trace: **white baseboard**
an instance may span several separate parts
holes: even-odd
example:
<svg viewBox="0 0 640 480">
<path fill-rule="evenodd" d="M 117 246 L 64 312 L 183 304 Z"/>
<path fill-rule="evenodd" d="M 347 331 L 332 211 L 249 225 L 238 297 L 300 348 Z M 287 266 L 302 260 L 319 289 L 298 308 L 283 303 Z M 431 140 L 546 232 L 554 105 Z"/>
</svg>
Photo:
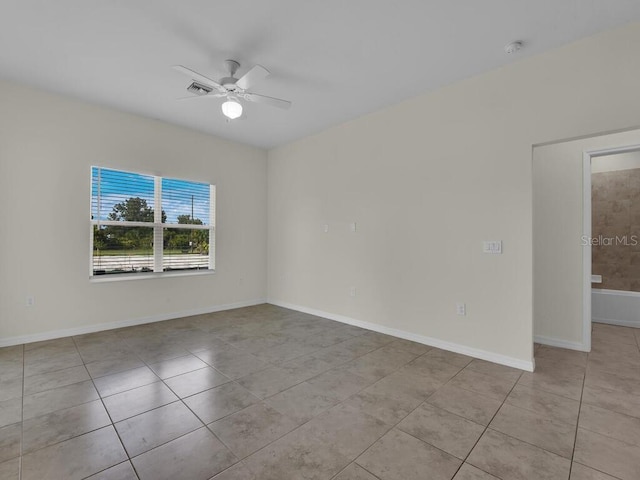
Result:
<svg viewBox="0 0 640 480">
<path fill-rule="evenodd" d="M 640 320 L 632 321 L 634 320 L 622 320 L 599 318 L 593 318 L 592 321 L 596 323 L 610 324 L 611 325 L 622 326 L 636 328 L 640 328 Z"/>
<path fill-rule="evenodd" d="M 544 345 L 567 349 L 586 352 L 591 351 L 585 347 L 584 344 L 578 342 L 574 342 L 542 336 L 536 335 L 534 338 L 534 342 Z"/>
<path fill-rule="evenodd" d="M 602 289 L 592 289 L 592 321 L 595 322 L 627 327 L 640 328 L 640 292 L 625 291 Z"/>
<path fill-rule="evenodd" d="M 534 371 L 535 365 L 533 360 L 527 361 L 491 352 L 413 333 L 364 321 L 341 315 L 280 301 L 268 299 L 268 303 L 285 308 L 306 313 L 362 328 L 412 341 L 426 345 L 470 356 L 476 358 L 512 367 L 531 372 Z"/>
<path fill-rule="evenodd" d="M 168 320 L 185 317 L 210 313 L 257 305 L 266 303 L 266 299 L 256 299 L 228 304 L 218 305 L 179 312 L 175 312 L 150 316 L 114 322 L 103 323 L 45 332 L 12 337 L 0 338 L 0 347 L 10 346 L 71 336 L 80 335 L 102 331 Z"/>
</svg>

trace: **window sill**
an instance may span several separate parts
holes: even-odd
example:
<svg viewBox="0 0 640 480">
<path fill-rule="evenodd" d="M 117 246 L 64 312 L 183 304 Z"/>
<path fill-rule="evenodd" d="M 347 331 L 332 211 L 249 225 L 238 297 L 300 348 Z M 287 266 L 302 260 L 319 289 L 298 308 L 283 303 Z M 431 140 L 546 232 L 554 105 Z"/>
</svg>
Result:
<svg viewBox="0 0 640 480">
<path fill-rule="evenodd" d="M 208 269 L 208 270 L 182 271 L 151 273 L 137 273 L 129 274 L 125 273 L 117 274 L 94 275 L 89 277 L 90 283 L 105 283 L 125 281 L 169 278 L 210 275 L 215 274 L 215 270 Z"/>
</svg>

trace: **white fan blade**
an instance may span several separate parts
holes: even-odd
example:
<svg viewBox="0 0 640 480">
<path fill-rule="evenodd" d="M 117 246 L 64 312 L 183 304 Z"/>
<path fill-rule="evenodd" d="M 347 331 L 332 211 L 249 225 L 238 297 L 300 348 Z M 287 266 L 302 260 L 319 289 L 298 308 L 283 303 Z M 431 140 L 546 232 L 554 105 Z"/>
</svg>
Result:
<svg viewBox="0 0 640 480">
<path fill-rule="evenodd" d="M 204 95 L 193 95 L 182 97 L 177 98 L 177 100 L 184 100 L 191 99 L 208 97 L 215 98 L 222 98 L 227 96 L 227 94 L 225 93 L 212 93 L 214 92 Z"/>
<path fill-rule="evenodd" d="M 176 65 L 171 68 L 189 77 L 193 80 L 216 89 L 222 92 L 226 92 L 223 86 L 213 80 L 194 71 L 188 68 L 181 65 Z"/>
<path fill-rule="evenodd" d="M 288 109 L 292 104 L 292 102 L 281 99 L 266 96 L 253 93 L 246 93 L 242 96 L 247 100 L 258 103 L 262 103 L 266 104 L 283 109 Z"/>
<path fill-rule="evenodd" d="M 245 90 L 249 88 L 256 82 L 260 80 L 265 78 L 270 75 L 269 71 L 260 65 L 256 65 L 251 69 L 243 76 L 236 82 L 236 85 L 242 89 Z"/>
</svg>

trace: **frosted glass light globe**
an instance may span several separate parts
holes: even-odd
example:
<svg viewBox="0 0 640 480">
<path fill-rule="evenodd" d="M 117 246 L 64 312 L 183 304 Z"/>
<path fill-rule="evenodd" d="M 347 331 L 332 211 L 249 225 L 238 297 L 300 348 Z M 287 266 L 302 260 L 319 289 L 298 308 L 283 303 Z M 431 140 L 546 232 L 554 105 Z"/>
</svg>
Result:
<svg viewBox="0 0 640 480">
<path fill-rule="evenodd" d="M 228 118 L 233 120 L 241 116 L 243 111 L 242 105 L 238 102 L 234 100 L 227 100 L 221 106 L 223 114 Z"/>
</svg>

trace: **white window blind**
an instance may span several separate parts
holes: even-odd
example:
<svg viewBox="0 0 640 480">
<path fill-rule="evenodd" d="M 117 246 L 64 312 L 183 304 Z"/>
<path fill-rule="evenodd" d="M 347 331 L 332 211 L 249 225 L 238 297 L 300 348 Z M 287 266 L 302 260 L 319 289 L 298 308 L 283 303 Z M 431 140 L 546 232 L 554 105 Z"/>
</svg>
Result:
<svg viewBox="0 0 640 480">
<path fill-rule="evenodd" d="M 91 275 L 106 275 L 214 269 L 215 186 L 205 183 L 147 175 L 92 166 L 91 179 Z"/>
</svg>

